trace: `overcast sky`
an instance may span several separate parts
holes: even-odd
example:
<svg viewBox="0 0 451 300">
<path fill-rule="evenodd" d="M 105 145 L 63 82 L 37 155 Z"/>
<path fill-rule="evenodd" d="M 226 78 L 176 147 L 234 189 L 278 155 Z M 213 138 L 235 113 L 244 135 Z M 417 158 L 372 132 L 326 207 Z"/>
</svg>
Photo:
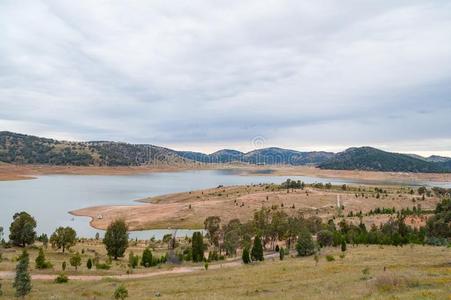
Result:
<svg viewBox="0 0 451 300">
<path fill-rule="evenodd" d="M 35 1 L 0 0 L 0 129 L 61 139 L 82 140 L 109 140 L 156 144 L 174 148 L 211 152 L 221 148 L 234 148 L 244 151 L 259 147 L 278 146 L 301 150 L 342 150 L 350 146 L 370 145 L 393 151 L 427 154 L 451 155 L 451 1 L 361 1 L 229 1 Z"/>
</svg>

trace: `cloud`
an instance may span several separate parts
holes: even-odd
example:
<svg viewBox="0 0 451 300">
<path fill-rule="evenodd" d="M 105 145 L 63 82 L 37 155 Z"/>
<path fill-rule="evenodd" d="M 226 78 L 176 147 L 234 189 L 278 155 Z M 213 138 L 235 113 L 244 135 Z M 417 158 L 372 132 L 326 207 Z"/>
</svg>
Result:
<svg viewBox="0 0 451 300">
<path fill-rule="evenodd" d="M 59 138 L 118 140 L 205 149 L 225 144 L 247 149 L 255 136 L 263 136 L 268 145 L 280 145 L 301 149 L 314 147 L 331 149 L 356 145 L 382 145 L 389 149 L 399 149 L 411 144 L 411 151 L 443 151 L 444 145 L 450 149 L 451 101 L 451 4 L 444 1 L 379 1 L 371 3 L 358 1 L 213 1 L 168 2 L 164 1 L 113 1 L 103 2 L 81 1 L 3 1 L 0 15 L 0 125 L 3 129 Z"/>
</svg>

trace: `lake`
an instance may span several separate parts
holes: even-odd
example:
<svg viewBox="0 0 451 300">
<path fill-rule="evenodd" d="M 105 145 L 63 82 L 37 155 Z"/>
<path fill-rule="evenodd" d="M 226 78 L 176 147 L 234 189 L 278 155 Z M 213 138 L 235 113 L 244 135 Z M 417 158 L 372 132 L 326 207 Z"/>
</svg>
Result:
<svg viewBox="0 0 451 300">
<path fill-rule="evenodd" d="M 85 237 L 93 237 L 99 231 L 89 226 L 89 218 L 71 216 L 69 211 L 85 207 L 101 205 L 141 205 L 133 200 L 146 197 L 193 190 L 216 187 L 220 185 L 230 185 L 268 183 L 280 183 L 289 178 L 307 183 L 319 182 L 337 184 L 362 184 L 371 182 L 359 180 L 349 180 L 303 176 L 272 176 L 270 172 L 257 176 L 242 176 L 239 171 L 229 170 L 197 170 L 180 172 L 154 173 L 118 176 L 72 175 L 51 175 L 41 176 L 33 180 L 9 181 L 0 181 L 0 226 L 4 227 L 6 238 L 9 233 L 8 229 L 14 213 L 24 211 L 34 216 L 38 223 L 37 234 L 44 233 L 50 234 L 59 226 L 72 226 L 77 232 L 78 236 Z M 131 238 L 148 239 L 153 236 L 159 239 L 165 234 L 172 233 L 172 229 L 166 230 L 150 230 L 130 233 Z M 410 185 L 421 185 L 451 187 L 451 183 L 417 182 L 409 182 Z M 177 230 L 177 236 L 192 235 L 192 230 Z"/>
</svg>

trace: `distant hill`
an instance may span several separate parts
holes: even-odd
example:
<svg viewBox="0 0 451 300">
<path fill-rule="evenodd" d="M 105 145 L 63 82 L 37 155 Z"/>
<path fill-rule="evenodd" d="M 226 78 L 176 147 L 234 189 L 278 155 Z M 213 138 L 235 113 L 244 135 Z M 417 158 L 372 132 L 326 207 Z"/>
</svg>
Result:
<svg viewBox="0 0 451 300">
<path fill-rule="evenodd" d="M 342 152 L 338 153 L 330 159 L 320 164 L 319 167 L 323 169 L 352 170 L 386 171 L 401 172 L 423 172 L 427 173 L 436 172 L 451 172 L 450 164 L 446 162 L 439 162 L 429 161 L 424 158 L 418 158 L 411 155 L 387 152 L 371 147 L 362 147 L 358 148 L 350 148 Z"/>
<path fill-rule="evenodd" d="M 225 149 L 209 154 L 187 151 L 179 151 L 148 144 L 131 144 L 119 142 L 103 141 L 77 142 L 63 141 L 3 131 L 0 134 L 0 162 L 7 163 L 65 165 L 77 165 L 86 166 L 90 165 L 105 166 L 134 166 L 152 164 L 160 164 L 175 165 L 191 163 L 232 163 L 236 162 L 261 165 L 311 165 L 318 166 L 323 169 L 384 171 L 407 172 L 451 172 L 451 158 L 438 156 L 423 157 L 417 155 L 393 153 L 370 147 L 351 148 L 339 153 L 317 151 L 303 152 L 273 147 L 255 150 L 245 153 L 230 149 Z"/>
<path fill-rule="evenodd" d="M 301 152 L 293 150 L 272 147 L 270 148 L 259 149 L 244 153 L 239 151 L 227 149 L 217 151 L 209 155 L 193 152 L 176 152 L 183 157 L 206 163 L 221 163 L 240 162 L 252 164 L 269 165 L 281 164 L 296 165 L 305 165 L 310 164 L 315 165 L 321 163 L 334 156 L 334 153 L 328 152 Z"/>
</svg>

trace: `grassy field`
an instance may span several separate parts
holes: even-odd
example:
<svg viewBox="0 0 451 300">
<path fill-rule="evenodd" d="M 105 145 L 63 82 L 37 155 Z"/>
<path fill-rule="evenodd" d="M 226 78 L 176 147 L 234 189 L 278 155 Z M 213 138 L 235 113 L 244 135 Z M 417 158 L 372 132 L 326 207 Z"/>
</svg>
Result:
<svg viewBox="0 0 451 300">
<path fill-rule="evenodd" d="M 333 248 L 323 249 L 317 266 L 312 257 L 288 257 L 283 261 L 272 259 L 257 264 L 197 271 L 192 273 L 175 275 L 166 275 L 145 279 L 123 280 L 105 279 L 97 282 L 71 281 L 66 284 L 58 284 L 47 281 L 33 281 L 33 290 L 28 299 L 111 299 L 113 292 L 118 285 L 123 284 L 128 289 L 130 299 L 156 299 L 156 294 L 160 295 L 159 299 L 370 299 L 451 299 L 451 249 L 442 247 L 416 246 L 395 247 L 391 246 L 360 246 L 358 247 L 349 247 L 344 258 L 340 258 L 341 250 Z M 10 279 L 2 281 L 5 300 L 14 297 Z M 331 255 L 336 259 L 330 262 L 325 259 L 325 255 Z"/>
</svg>

